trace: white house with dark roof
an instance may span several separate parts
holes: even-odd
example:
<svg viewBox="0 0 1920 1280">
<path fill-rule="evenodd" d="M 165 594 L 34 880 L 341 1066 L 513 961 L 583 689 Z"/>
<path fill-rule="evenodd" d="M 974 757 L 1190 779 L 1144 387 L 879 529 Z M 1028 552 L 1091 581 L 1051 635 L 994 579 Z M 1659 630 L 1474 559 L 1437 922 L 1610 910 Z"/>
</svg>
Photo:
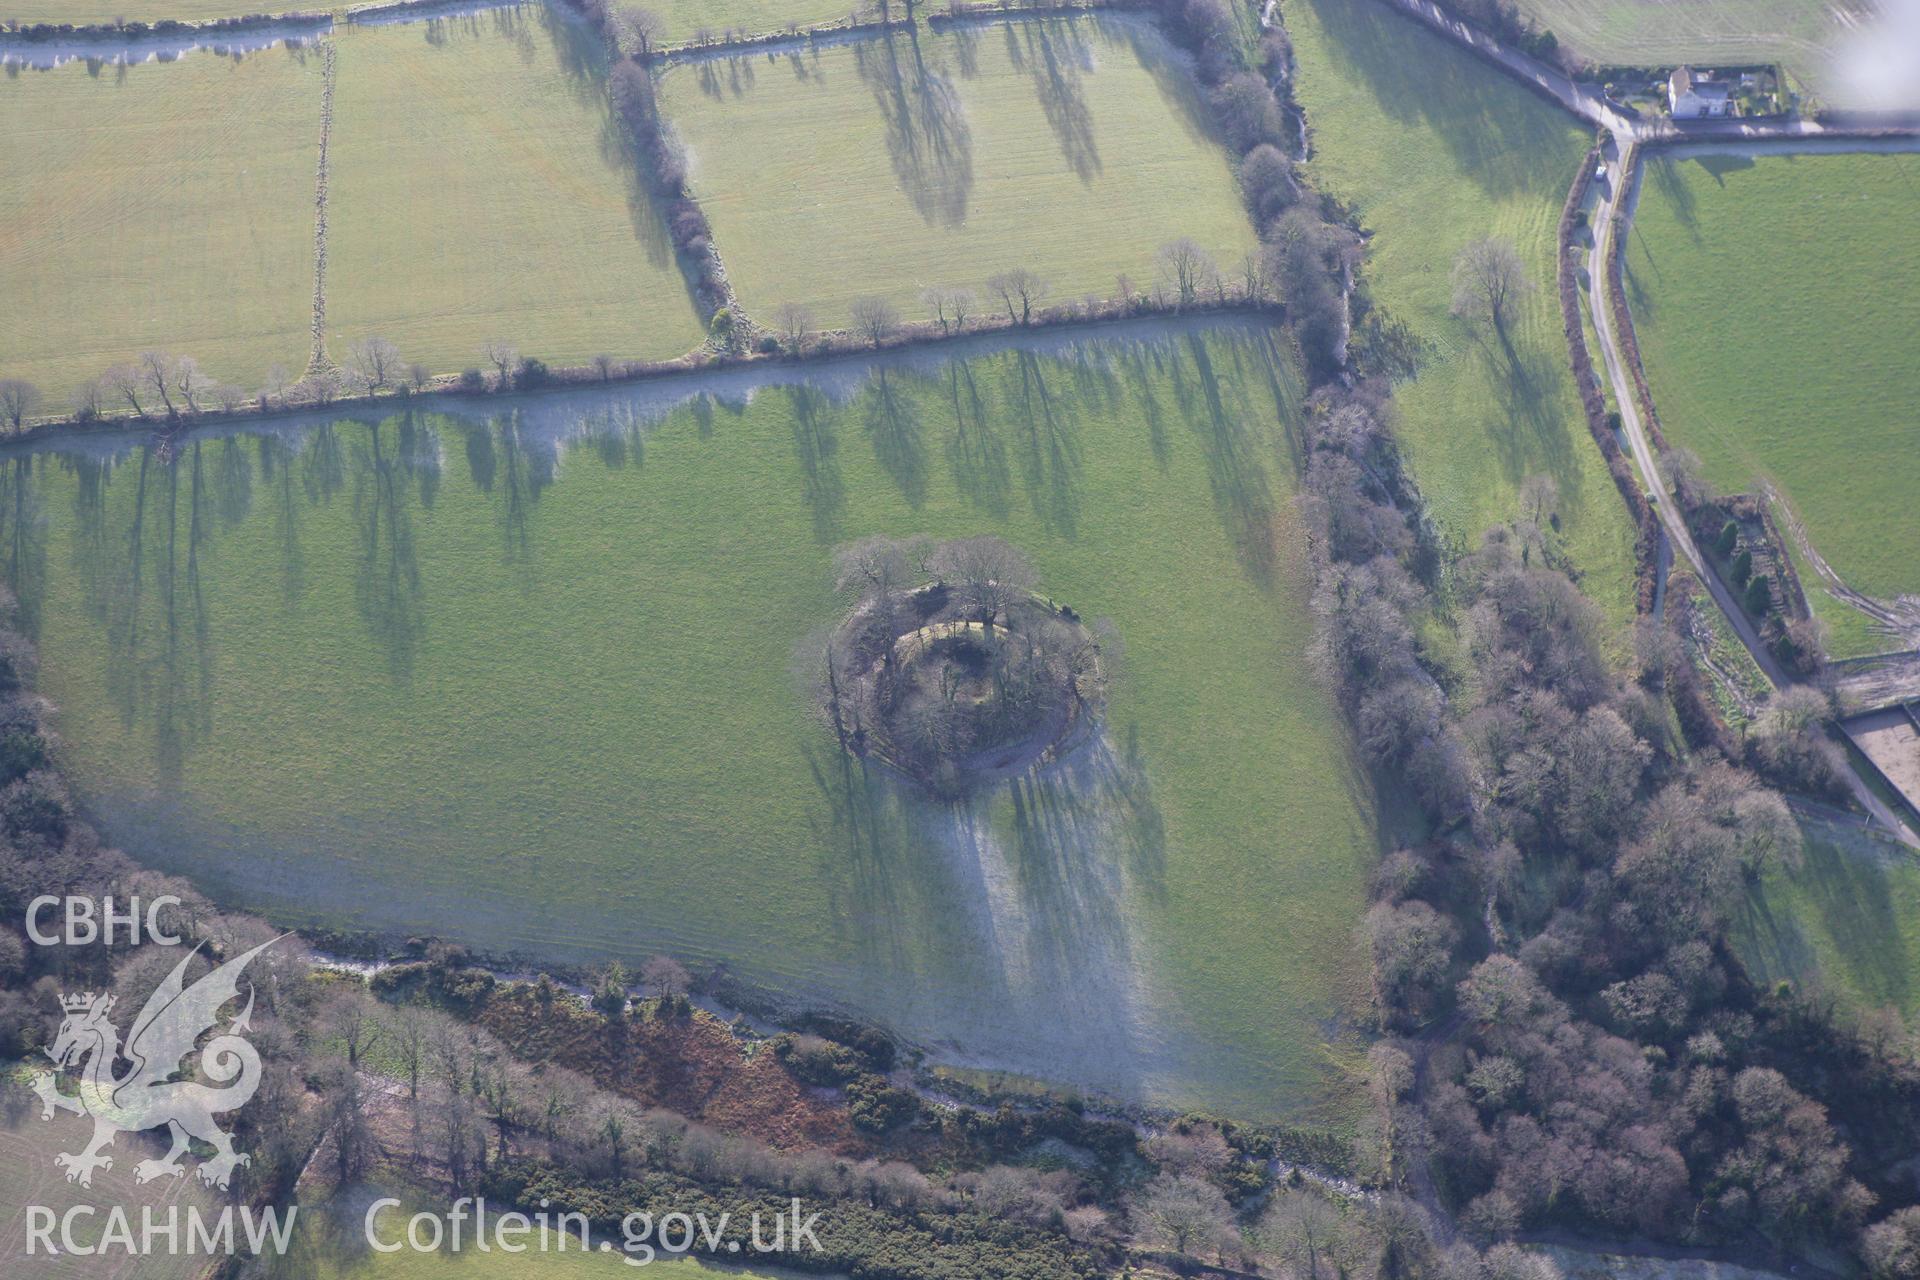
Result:
<svg viewBox="0 0 1920 1280">
<path fill-rule="evenodd" d="M 1684 65 L 1675 69 L 1669 77 L 1668 94 L 1670 113 L 1675 118 L 1725 117 L 1733 114 L 1732 86 L 1729 81 L 1713 78 L 1711 72 L 1697 71 Z"/>
</svg>

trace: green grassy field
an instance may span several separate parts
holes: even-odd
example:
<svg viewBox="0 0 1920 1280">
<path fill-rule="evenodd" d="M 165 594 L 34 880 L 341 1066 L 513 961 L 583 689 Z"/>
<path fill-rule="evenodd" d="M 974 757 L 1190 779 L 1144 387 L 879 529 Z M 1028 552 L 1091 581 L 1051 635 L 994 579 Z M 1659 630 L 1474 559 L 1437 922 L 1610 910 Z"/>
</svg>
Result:
<svg viewBox="0 0 1920 1280">
<path fill-rule="evenodd" d="M 765 323 L 782 301 L 804 302 L 824 325 L 845 324 L 851 300 L 867 293 L 888 296 L 911 318 L 927 314 L 919 295 L 928 285 L 970 286 L 984 294 L 984 280 L 1003 268 L 1028 267 L 1050 281 L 1054 299 L 1115 296 L 1117 273 L 1151 288 L 1159 246 L 1189 234 L 1232 268 L 1254 243 L 1227 155 L 1206 133 L 1190 73 L 1156 29 L 1137 19 L 1104 17 L 1015 22 L 820 48 L 804 55 L 736 58 L 676 66 L 664 77 L 666 110 L 692 151 L 692 176 L 745 307 Z"/>
<path fill-rule="evenodd" d="M 1689 60 L 1734 63 L 1784 62 L 1798 76 L 1817 85 L 1828 74 L 1832 47 L 1846 27 L 1838 18 L 1844 10 L 1861 11 L 1865 5 L 1802 0 L 1518 0 L 1518 8 L 1582 57 L 1601 63 L 1654 66 Z"/>
<path fill-rule="evenodd" d="M 1749 897 L 1734 934 L 1736 950 L 1758 981 L 1814 982 L 1860 1008 L 1894 1007 L 1910 1019 L 1920 1008 L 1920 862 L 1897 846 L 1852 828 L 1810 819 L 1801 824 L 1806 840 L 1801 871 L 1773 871 Z"/>
<path fill-rule="evenodd" d="M 138 0 L 9 0 L 0 16 L 21 23 L 105 24 L 121 20 L 151 22 L 161 19 L 195 21 L 242 16 L 257 13 L 326 12 L 332 7 L 317 0 Z"/>
<path fill-rule="evenodd" d="M 1322 1097 L 1342 1058 L 1322 1038 L 1365 989 L 1353 932 L 1376 847 L 1370 790 L 1303 658 L 1309 630 L 1282 421 L 1300 394 L 1291 359 L 1264 328 L 1090 340 L 968 359 L 829 366 L 819 388 L 733 386 L 643 425 L 670 387 L 506 402 L 493 421 L 342 422 L 283 444 L 266 437 L 196 443 L 168 470 L 127 444 L 110 470 L 42 459 L 12 518 L 39 550 L 14 560 L 72 776 L 111 836 L 134 854 L 287 918 L 450 934 L 551 959 L 640 958 L 662 947 L 794 997 L 838 999 L 974 1064 L 1144 1097 L 1295 1116 Z M 1047 594 L 1116 623 L 1127 653 L 1102 743 L 1059 769 L 949 807 L 843 762 L 791 669 L 801 639 L 835 620 L 829 550 L 845 538 L 997 531 L 1032 556 Z M 586 436 L 554 456 L 558 432 Z"/>
<path fill-rule="evenodd" d="M 37 1100 L 15 1127 L 0 1122 L 0 1267 L 11 1280 L 190 1280 L 204 1269 L 206 1257 L 155 1255 L 132 1258 L 116 1250 L 102 1256 L 50 1255 L 38 1248 L 29 1256 L 27 1205 L 43 1206 L 62 1216 L 75 1205 L 97 1206 L 94 1217 L 76 1216 L 74 1236 L 88 1247 L 100 1244 L 110 1207 L 124 1206 L 137 1233 L 142 1206 L 153 1206 L 164 1222 L 167 1206 L 177 1206 L 183 1218 L 191 1205 L 210 1215 L 219 1213 L 221 1197 L 204 1189 L 190 1170 L 180 1179 L 165 1178 L 140 1186 L 134 1180 L 136 1161 L 162 1155 L 165 1144 L 122 1134 L 111 1150 L 113 1168 L 96 1171 L 90 1189 L 66 1182 L 64 1171 L 53 1163 L 56 1154 L 82 1152 L 93 1130 L 90 1121 L 61 1111 L 53 1121 L 42 1121 Z M 0 1061 L 0 1075 L 9 1072 L 13 1065 Z M 42 1056 L 38 1068 L 51 1065 Z"/>
<path fill-rule="evenodd" d="M 314 172 L 320 123 L 321 77 L 316 53 L 277 49 L 238 61 L 196 54 L 170 64 L 103 68 L 97 76 L 81 63 L 0 77 L 0 299 L 0 376 L 22 377 L 40 386 L 53 410 L 63 410 L 71 389 L 151 347 L 194 356 L 211 376 L 254 390 L 276 362 L 297 372 L 307 361 L 311 313 Z"/>
<path fill-rule="evenodd" d="M 1585 423 L 1571 375 L 1554 289 L 1554 238 L 1559 212 L 1589 139 L 1571 119 L 1414 22 L 1377 3 L 1288 0 L 1282 11 L 1299 63 L 1297 94 L 1313 131 L 1315 184 L 1358 207 L 1363 225 L 1374 232 L 1365 270 L 1374 298 L 1426 345 L 1416 377 L 1396 390 L 1401 435 L 1433 512 L 1449 535 L 1471 546 L 1486 527 L 1517 515 L 1519 485 L 1531 474 L 1549 475 L 1558 485 L 1566 548 L 1584 577 L 1584 587 L 1613 618 L 1624 621 L 1632 611 L 1632 527 Z M 1453 263 L 1462 246 L 1485 235 L 1510 239 L 1524 257 L 1533 289 L 1512 326 L 1512 353 L 1449 314 Z"/>
<path fill-rule="evenodd" d="M 1920 238 L 1911 218 L 1920 194 L 1920 154 L 1715 156 L 1649 157 L 1626 259 L 1628 294 L 1652 390 L 1669 439 L 1701 454 L 1713 483 L 1732 492 L 1770 478 L 1802 517 L 1815 548 L 1854 589 L 1885 597 L 1920 590 L 1920 506 L 1913 497 L 1920 480 L 1920 366 L 1912 359 L 1912 335 L 1920 330 Z M 1810 574 L 1804 581 L 1817 611 L 1833 625 L 1833 649 L 1842 655 L 1880 648 L 1851 608 L 1830 597 Z"/>
<path fill-rule="evenodd" d="M 660 0 L 648 7 L 662 20 L 665 41 L 675 43 L 692 41 L 703 28 L 720 37 L 733 30 L 754 34 L 783 31 L 792 23 L 802 27 L 845 19 L 856 10 L 865 15 L 874 7 L 865 0 Z M 902 6 L 895 4 L 894 16 L 899 18 Z"/>
<path fill-rule="evenodd" d="M 480 351 L 489 338 L 505 337 L 523 353 L 557 363 L 584 363 L 602 351 L 624 358 L 669 358 L 699 345 L 703 335 L 665 231 L 610 120 L 599 41 L 582 24 L 543 6 L 529 5 L 436 22 L 347 28 L 340 34 L 331 165 L 328 307 L 330 355 L 344 362 L 353 341 L 374 333 L 394 341 L 405 358 L 444 373 L 486 363 Z"/>
</svg>

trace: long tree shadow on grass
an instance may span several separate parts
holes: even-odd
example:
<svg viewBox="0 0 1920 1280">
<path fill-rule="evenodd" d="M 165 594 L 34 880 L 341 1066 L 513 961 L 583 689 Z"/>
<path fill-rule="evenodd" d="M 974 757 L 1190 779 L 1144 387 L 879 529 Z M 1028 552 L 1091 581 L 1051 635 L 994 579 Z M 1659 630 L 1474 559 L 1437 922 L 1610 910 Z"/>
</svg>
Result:
<svg viewBox="0 0 1920 1280">
<path fill-rule="evenodd" d="M 1081 465 L 1080 410 L 1071 394 L 1061 394 L 1050 379 L 1049 360 L 1025 349 L 1008 353 L 1003 364 L 1006 391 L 1002 398 L 1020 439 L 1019 458 L 1024 483 L 1034 514 L 1051 530 L 1073 538 L 1079 518 Z"/>
<path fill-rule="evenodd" d="M 836 409 L 825 393 L 803 382 L 782 388 L 788 401 L 796 459 L 801 469 L 804 499 L 812 516 L 816 541 L 826 546 L 840 540 L 845 503 L 845 489 L 839 466 Z"/>
<path fill-rule="evenodd" d="M 352 443 L 350 456 L 354 480 L 353 507 L 357 544 L 354 578 L 355 603 L 364 624 L 386 658 L 391 679 L 402 686 L 411 680 L 416 650 L 425 625 L 422 584 L 414 536 L 410 467 L 397 438 L 389 438 L 378 421 L 365 423 L 365 437 Z"/>
<path fill-rule="evenodd" d="M 895 175 L 916 211 L 931 225 L 953 227 L 964 224 L 973 184 L 972 134 L 959 93 L 945 73 L 925 64 L 916 27 L 904 35 L 892 34 L 853 45 L 856 70 L 872 92 L 883 123 L 885 142 Z"/>
<path fill-rule="evenodd" d="M 1581 478 L 1581 460 L 1570 425 L 1570 382 L 1562 358 L 1523 337 L 1517 344 L 1508 332 L 1490 335 L 1477 327 L 1472 330 L 1473 346 L 1481 373 L 1500 412 L 1487 423 L 1487 435 L 1497 449 L 1504 477 L 1513 484 L 1532 474 L 1550 475 L 1565 496 L 1577 493 Z"/>
<path fill-rule="evenodd" d="M 961 1047 L 1021 1055 L 1018 1065 L 1032 1071 L 1049 1062 L 1068 1080 L 1093 1064 L 1107 1087 L 1123 1087 L 1142 1051 L 1142 961 L 1132 929 L 1139 903 L 1164 897 L 1164 828 L 1133 735 L 1127 753 L 1117 754 L 1103 741 L 1091 743 L 1065 761 L 958 802 L 939 803 L 872 764 L 832 751 L 806 751 L 808 767 L 828 808 L 819 830 L 838 859 L 837 876 L 848 886 L 837 914 L 868 968 L 897 989 L 873 994 L 881 1006 L 901 999 L 900 983 L 913 987 L 908 1002 L 936 1006 Z"/>
<path fill-rule="evenodd" d="M 195 441 L 164 455 L 156 444 L 143 444 L 127 483 L 133 491 L 116 502 L 111 495 L 111 472 L 100 472 L 99 505 L 108 528 L 124 519 L 124 532 L 87 543 L 103 560 L 88 567 L 89 611 L 100 623 L 107 642 L 106 690 L 127 733 L 151 733 L 158 786 L 177 787 L 187 755 L 211 730 L 208 696 L 212 679 L 212 636 L 201 575 L 202 554 L 211 539 L 214 516 L 202 445 Z"/>
<path fill-rule="evenodd" d="M 1359 75 L 1383 112 L 1402 124 L 1424 126 L 1438 138 L 1462 172 L 1492 197 L 1563 191 L 1568 176 L 1561 161 L 1577 151 L 1570 122 L 1561 113 L 1409 17 L 1380 4 L 1337 0 L 1307 0 L 1326 33 L 1331 56 L 1337 63 Z"/>
<path fill-rule="evenodd" d="M 925 502 L 929 478 L 927 453 L 920 404 L 908 374 L 877 366 L 861 400 L 864 425 L 877 461 L 897 485 L 909 506 L 917 511 Z"/>
<path fill-rule="evenodd" d="M 1084 75 L 1093 69 L 1092 51 L 1079 24 L 1070 18 L 1056 21 L 1007 22 L 1004 26 L 1008 57 L 1015 70 L 1029 75 L 1044 115 L 1070 169 L 1084 184 L 1092 181 L 1102 170 L 1092 117 L 1082 82 Z"/>
<path fill-rule="evenodd" d="M 1252 582 L 1264 592 L 1274 589 L 1277 560 L 1277 506 L 1267 459 L 1273 443 L 1242 404 L 1228 405 L 1206 344 L 1197 334 L 1185 337 L 1186 360 L 1176 357 L 1169 363 L 1176 401 L 1184 421 L 1205 449 L 1211 491 L 1239 564 Z"/>
<path fill-rule="evenodd" d="M 945 449 L 957 490 L 976 508 L 1003 520 L 1010 509 L 1011 474 L 1005 441 L 1001 437 L 998 415 L 975 375 L 973 360 L 952 360 L 946 367 L 947 396 L 954 427 Z"/>
<path fill-rule="evenodd" d="M 1093 36 L 1108 51 L 1128 50 L 1142 70 L 1146 71 L 1176 120 L 1183 126 L 1184 137 L 1177 142 L 1192 146 L 1215 146 L 1221 141 L 1213 114 L 1195 75 L 1191 56 L 1176 47 L 1156 23 L 1142 15 L 1114 12 L 1096 13 L 1085 20 L 1091 24 Z"/>
</svg>

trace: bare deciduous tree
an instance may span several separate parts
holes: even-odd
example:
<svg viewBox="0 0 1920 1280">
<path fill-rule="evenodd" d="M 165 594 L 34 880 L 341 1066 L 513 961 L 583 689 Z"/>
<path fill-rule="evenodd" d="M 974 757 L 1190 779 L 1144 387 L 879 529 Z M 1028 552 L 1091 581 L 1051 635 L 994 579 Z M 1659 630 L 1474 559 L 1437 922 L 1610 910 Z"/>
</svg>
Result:
<svg viewBox="0 0 1920 1280">
<path fill-rule="evenodd" d="M 483 354 L 495 367 L 497 372 L 495 389 L 504 391 L 511 386 L 513 368 L 517 362 L 518 354 L 515 347 L 503 339 L 496 338 L 487 340 L 483 348 Z"/>
<path fill-rule="evenodd" d="M 263 407 L 268 407 L 272 401 L 277 400 L 286 395 L 289 385 L 289 376 L 285 365 L 274 363 L 268 370 L 266 381 L 260 393 L 260 400 Z"/>
<path fill-rule="evenodd" d="M 1511 241 L 1489 237 L 1469 243 L 1457 257 L 1452 275 L 1453 291 L 1452 312 L 1461 318 L 1488 322 L 1504 341 L 1513 307 L 1527 295 L 1531 286 L 1519 255 Z"/>
<path fill-rule="evenodd" d="M 148 416 L 139 399 L 146 385 L 140 368 L 131 364 L 119 364 L 109 368 L 101 379 L 103 390 L 113 398 L 125 400 L 138 418 L 144 419 Z"/>
<path fill-rule="evenodd" d="M 613 16 L 613 26 L 616 40 L 624 53 L 645 59 L 665 35 L 666 25 L 661 16 L 650 9 L 630 5 L 619 10 Z"/>
<path fill-rule="evenodd" d="M 685 967 L 672 957 L 660 955 L 648 958 L 642 965 L 640 972 L 642 983 L 656 995 L 664 997 L 685 995 L 691 987 L 691 976 Z"/>
<path fill-rule="evenodd" d="M 1160 269 L 1176 292 L 1180 305 L 1188 306 L 1195 302 L 1201 291 L 1217 286 L 1220 271 L 1209 253 L 1190 237 L 1181 237 L 1162 246 L 1158 254 Z"/>
<path fill-rule="evenodd" d="M 1336 1274 L 1329 1255 L 1342 1226 L 1339 1211 L 1323 1196 L 1309 1189 L 1287 1188 L 1274 1197 L 1250 1235 L 1261 1257 L 1277 1270 L 1283 1269 L 1302 1280 L 1320 1280 L 1324 1274 Z"/>
<path fill-rule="evenodd" d="M 610 381 L 616 363 L 613 357 L 607 353 L 602 353 L 595 356 L 592 363 L 604 383 Z"/>
<path fill-rule="evenodd" d="M 174 363 L 171 357 L 159 351 L 143 352 L 139 359 L 138 374 L 145 388 L 161 400 L 170 419 L 178 416 L 170 391 L 170 385 Z"/>
<path fill-rule="evenodd" d="M 375 335 L 354 343 L 349 354 L 355 373 L 368 390 L 376 392 L 385 388 L 389 381 L 397 377 L 401 367 L 400 355 L 397 347 L 388 339 Z"/>
<path fill-rule="evenodd" d="M 298 394 L 320 406 L 330 405 L 341 394 L 342 380 L 339 370 L 330 368 L 313 373 L 302 379 L 297 388 Z"/>
<path fill-rule="evenodd" d="M 1017 268 L 995 274 L 987 282 L 989 290 L 998 297 L 1007 311 L 1011 322 L 1023 325 L 1030 324 L 1033 307 L 1043 299 L 1047 292 L 1047 285 L 1038 275 L 1026 268 Z"/>
<path fill-rule="evenodd" d="M 101 380 L 93 379 L 84 383 L 75 390 L 71 398 L 71 405 L 74 416 L 81 421 L 90 421 L 100 415 L 103 390 Z"/>
<path fill-rule="evenodd" d="M 26 416 L 39 402 L 39 392 L 33 384 L 20 379 L 0 379 L 0 419 L 16 431 L 20 429 Z"/>
<path fill-rule="evenodd" d="M 854 326 L 874 347 L 878 347 L 899 326 L 900 318 L 897 308 L 884 298 L 870 296 L 857 299 L 852 303 L 851 312 Z"/>
<path fill-rule="evenodd" d="M 350 987 L 342 990 L 329 1001 L 322 1013 L 321 1026 L 330 1037 L 340 1045 L 351 1068 L 357 1072 L 361 1064 L 362 1056 L 382 1040 L 385 1029 L 376 1017 L 373 1002 L 360 990 Z"/>
<path fill-rule="evenodd" d="M 173 361 L 172 374 L 174 388 L 186 405 L 189 414 L 200 413 L 200 399 L 214 390 L 216 384 L 201 371 L 195 357 L 182 355 Z"/>
<path fill-rule="evenodd" d="M 1210 1183 L 1192 1176 L 1160 1174 L 1132 1197 L 1128 1208 L 1138 1236 L 1179 1253 L 1219 1252 L 1231 1244 L 1235 1236 L 1232 1214 L 1223 1194 Z"/>
<path fill-rule="evenodd" d="M 974 303 L 974 296 L 969 289 L 944 286 L 935 286 L 924 291 L 922 297 L 926 304 L 934 313 L 943 333 L 963 331 Z"/>
<path fill-rule="evenodd" d="M 813 326 L 813 315 L 805 305 L 793 302 L 784 302 L 777 307 L 775 313 L 776 323 L 785 338 L 789 352 L 800 354 L 806 336 Z"/>
</svg>

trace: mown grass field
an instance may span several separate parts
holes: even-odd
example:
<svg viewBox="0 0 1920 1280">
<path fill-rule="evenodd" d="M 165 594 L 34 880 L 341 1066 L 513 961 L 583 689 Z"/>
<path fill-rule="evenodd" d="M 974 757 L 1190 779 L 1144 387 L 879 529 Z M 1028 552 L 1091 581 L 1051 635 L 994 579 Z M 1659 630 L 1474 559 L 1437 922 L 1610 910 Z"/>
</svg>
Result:
<svg viewBox="0 0 1920 1280">
<path fill-rule="evenodd" d="M 1628 296 L 1655 400 L 1670 440 L 1699 452 L 1715 485 L 1732 492 L 1769 478 L 1801 515 L 1815 548 L 1853 588 L 1882 597 L 1920 590 L 1920 503 L 1913 497 L 1920 486 L 1920 364 L 1913 359 L 1912 338 L 1920 329 L 1920 236 L 1912 218 L 1920 193 L 1920 154 L 1822 154 L 1743 156 L 1649 156 L 1626 258 Z M 1819 614 L 1833 625 L 1833 648 L 1842 655 L 1882 648 L 1850 609 L 1808 576 L 1804 584 Z"/>
<path fill-rule="evenodd" d="M 1565 543 L 1588 593 L 1617 621 L 1632 616 L 1632 526 L 1585 422 L 1570 371 L 1554 288 L 1555 230 L 1561 206 L 1588 144 L 1587 134 L 1562 113 L 1384 4 L 1288 0 L 1282 12 L 1299 60 L 1297 94 L 1313 132 L 1315 184 L 1355 206 L 1372 233 L 1365 272 L 1375 301 L 1412 330 L 1424 348 L 1416 376 L 1395 392 L 1401 435 L 1432 511 L 1451 538 L 1471 546 L 1488 526 L 1516 517 L 1520 484 L 1534 473 L 1557 482 Z M 1510 240 L 1524 257 L 1532 289 L 1512 326 L 1513 352 L 1450 314 L 1453 264 L 1465 244 L 1488 235 Z"/>
<path fill-rule="evenodd" d="M 102 68 L 97 75 L 81 64 L 0 76 L 0 336 L 0 377 L 22 377 L 40 386 L 53 410 L 64 409 L 71 389 L 151 347 L 194 356 L 212 377 L 254 390 L 276 362 L 298 373 L 308 355 L 311 311 L 314 176 L 320 121 L 321 79 L 317 52 L 276 49 L 237 61 L 196 53 L 171 64 Z"/>
<path fill-rule="evenodd" d="M 531 4 L 427 22 L 345 28 L 340 32 L 332 145 L 328 289 L 329 353 L 343 363 L 354 340 L 376 333 L 395 342 L 404 358 L 443 373 L 485 363 L 481 347 L 495 336 L 551 363 L 584 363 L 602 351 L 623 358 L 665 358 L 696 347 L 704 336 L 662 224 L 611 121 L 600 44 L 584 24 L 545 5 Z"/>
<path fill-rule="evenodd" d="M 1733 935 L 1738 954 L 1760 982 L 1787 980 L 1819 986 L 1861 1010 L 1892 1006 L 1910 1019 L 1920 1007 L 1920 865 L 1902 848 L 1849 827 L 1807 818 L 1801 823 L 1805 841 L 1801 871 L 1772 871 L 1749 897 Z"/>
<path fill-rule="evenodd" d="M 8 20 L 23 23 L 109 24 L 120 20 L 151 22 L 162 19 L 195 21 L 242 16 L 256 13 L 327 12 L 331 6 L 311 0 L 11 0 L 0 13 Z"/>
<path fill-rule="evenodd" d="M 949 364 L 933 356 L 825 368 L 817 387 L 729 386 L 644 424 L 681 385 L 506 402 L 493 421 L 346 422 L 290 440 L 210 440 L 180 450 L 172 470 L 125 451 L 108 474 L 42 461 L 13 517 L 37 549 L 15 560 L 72 776 L 109 833 L 132 853 L 288 919 L 439 932 L 552 960 L 638 959 L 664 948 L 791 997 L 841 1001 L 969 1064 L 1249 1115 L 1299 1114 L 1324 1098 L 1344 1059 L 1324 1038 L 1365 990 L 1354 930 L 1376 848 L 1370 787 L 1354 768 L 1331 702 L 1305 669 L 1309 627 L 1284 428 L 1300 393 L 1291 358 L 1264 328 L 1066 340 Z M 1055 772 L 941 806 L 843 760 L 792 671 L 797 645 L 838 618 L 829 553 L 843 539 L 916 533 L 1000 533 L 1032 557 L 1048 595 L 1116 623 L 1127 652 L 1102 743 Z M 553 455 L 556 432 L 586 436 Z"/>
<path fill-rule="evenodd" d="M 721 37 L 732 30 L 754 34 L 785 31 L 791 23 L 802 27 L 842 20 L 858 10 L 864 15 L 874 7 L 865 0 L 661 0 L 649 7 L 662 21 L 666 43 L 691 42 L 702 29 Z M 901 5 L 894 5 L 896 19 L 900 15 Z"/>
<path fill-rule="evenodd" d="M 969 286 L 984 294 L 984 280 L 1004 268 L 1027 267 L 1049 280 L 1055 300 L 1115 296 L 1118 273 L 1150 289 L 1161 244 L 1189 234 L 1232 268 L 1254 243 L 1227 156 L 1205 130 L 1190 72 L 1155 27 L 1135 18 L 1025 20 L 825 47 L 802 54 L 714 60 L 674 67 L 664 79 L 666 112 L 691 148 L 693 180 L 746 309 L 767 323 L 781 302 L 806 303 L 824 325 L 846 324 L 851 300 L 870 293 L 888 297 L 914 318 L 927 314 L 919 296 L 928 285 Z"/>
<path fill-rule="evenodd" d="M 1838 18 L 1843 10 L 1861 11 L 1862 5 L 1802 0 L 1518 0 L 1518 8 L 1582 57 L 1603 64 L 1655 66 L 1690 60 L 1727 63 L 1783 62 L 1799 77 L 1817 84 L 1828 75 L 1832 47 L 1846 27 Z"/>
<path fill-rule="evenodd" d="M 164 1141 L 148 1143 L 143 1136 L 121 1135 L 112 1147 L 113 1168 L 96 1171 L 90 1189 L 66 1182 L 64 1171 L 53 1163 L 56 1154 L 82 1152 L 94 1128 L 89 1120 L 61 1111 L 53 1121 L 42 1121 L 37 1099 L 16 1125 L 0 1122 L 0 1267 L 11 1280 L 191 1280 L 203 1271 L 207 1258 L 159 1254 L 133 1258 L 116 1251 L 103 1256 L 49 1255 L 42 1248 L 28 1255 L 28 1205 L 43 1206 L 60 1216 L 78 1204 L 98 1207 L 92 1219 L 77 1216 L 73 1233 L 78 1242 L 97 1246 L 107 1226 L 106 1215 L 112 1206 L 124 1207 L 136 1234 L 140 1229 L 142 1206 L 152 1206 L 163 1223 L 168 1206 L 178 1206 L 183 1240 L 189 1205 L 208 1215 L 218 1214 L 223 1198 L 206 1190 L 193 1175 L 194 1160 L 185 1161 L 186 1175 L 179 1179 L 163 1178 L 142 1186 L 136 1183 L 133 1169 L 138 1160 L 163 1155 Z M 20 1067 L 0 1060 L 0 1076 L 50 1067 L 45 1057 Z"/>
</svg>

